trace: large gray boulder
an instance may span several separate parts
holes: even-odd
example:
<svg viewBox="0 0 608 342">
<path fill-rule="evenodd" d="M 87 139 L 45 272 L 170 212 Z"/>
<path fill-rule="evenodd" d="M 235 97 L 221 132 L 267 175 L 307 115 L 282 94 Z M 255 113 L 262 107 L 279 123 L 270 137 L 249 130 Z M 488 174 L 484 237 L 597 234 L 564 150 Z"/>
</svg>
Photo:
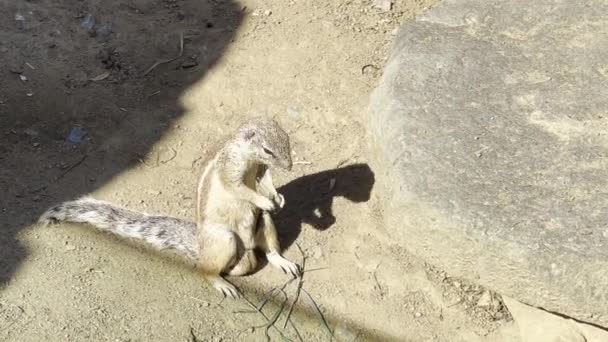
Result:
<svg viewBox="0 0 608 342">
<path fill-rule="evenodd" d="M 528 304 L 608 328 L 608 1 L 445 0 L 425 14 L 401 28 L 380 84 L 372 96 L 369 112 L 370 132 L 378 184 L 386 196 L 385 217 L 396 240 L 416 254 L 456 275 L 466 277 Z"/>
</svg>

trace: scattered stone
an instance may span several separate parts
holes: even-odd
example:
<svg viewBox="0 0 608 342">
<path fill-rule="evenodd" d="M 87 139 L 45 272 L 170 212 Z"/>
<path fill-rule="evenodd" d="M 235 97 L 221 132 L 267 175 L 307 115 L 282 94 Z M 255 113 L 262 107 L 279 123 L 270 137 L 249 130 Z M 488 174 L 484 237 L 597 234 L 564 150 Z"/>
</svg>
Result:
<svg viewBox="0 0 608 342">
<path fill-rule="evenodd" d="M 79 127 L 74 127 L 70 132 L 66 140 L 69 144 L 76 145 L 81 144 L 87 134 L 87 133 L 83 128 Z"/>
<path fill-rule="evenodd" d="M 270 10 L 265 10 L 263 11 L 259 9 L 257 9 L 253 11 L 251 15 L 254 16 L 262 16 L 262 15 L 266 16 L 270 16 L 272 13 L 272 11 Z"/>
<path fill-rule="evenodd" d="M 100 27 L 96 29 L 96 33 L 100 39 L 101 38 L 103 40 L 109 38 L 109 37 L 113 31 L 112 28 L 112 24 L 110 23 L 105 23 Z"/>
<path fill-rule="evenodd" d="M 186 60 L 188 61 L 184 61 L 181 65 L 181 68 L 185 69 L 194 67 L 198 65 L 198 62 L 194 60 Z"/>
<path fill-rule="evenodd" d="M 392 0 L 374 0 L 373 3 L 373 7 L 380 9 L 382 12 L 386 12 L 391 11 L 393 3 L 392 4 Z"/>
<path fill-rule="evenodd" d="M 33 137 L 35 137 L 39 135 L 39 132 L 33 129 L 29 128 L 27 129 L 25 129 L 24 132 L 27 135 Z"/>
<path fill-rule="evenodd" d="M 415 318 L 419 318 L 423 316 L 424 315 L 420 312 L 416 312 L 414 315 Z"/>
<path fill-rule="evenodd" d="M 90 35 L 94 35 L 95 33 L 94 27 L 96 22 L 95 18 L 92 14 L 87 14 L 84 18 L 81 23 L 81 27 L 85 29 L 85 31 L 89 33 Z"/>
<path fill-rule="evenodd" d="M 298 119 L 300 115 L 300 114 L 296 107 L 292 106 L 289 106 L 287 109 L 288 114 L 294 119 Z"/>
<path fill-rule="evenodd" d="M 358 332 L 354 330 L 344 322 L 340 322 L 342 323 L 338 323 L 334 329 L 334 334 L 336 338 L 336 340 L 341 341 L 353 341 L 357 340 Z"/>
<path fill-rule="evenodd" d="M 16 64 L 12 64 L 10 65 L 9 66 L 9 70 L 11 73 L 18 74 L 22 74 L 24 70 L 22 65 Z"/>
<path fill-rule="evenodd" d="M 482 294 L 478 300 L 476 306 L 482 308 L 488 308 L 492 307 L 493 301 L 492 295 L 491 295 L 490 291 L 486 290 Z"/>
<path fill-rule="evenodd" d="M 312 250 L 312 257 L 315 259 L 319 259 L 323 257 L 323 252 L 320 246 L 314 246 Z"/>
</svg>

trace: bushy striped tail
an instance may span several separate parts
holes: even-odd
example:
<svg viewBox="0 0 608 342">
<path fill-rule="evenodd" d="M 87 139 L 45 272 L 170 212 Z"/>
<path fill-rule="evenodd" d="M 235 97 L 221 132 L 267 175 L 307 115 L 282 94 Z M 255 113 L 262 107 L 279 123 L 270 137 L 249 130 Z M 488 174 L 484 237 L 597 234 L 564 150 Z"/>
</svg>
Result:
<svg viewBox="0 0 608 342">
<path fill-rule="evenodd" d="M 152 247 L 158 250 L 172 249 L 177 251 L 184 256 L 192 260 L 198 260 L 199 249 L 195 223 L 171 217 L 150 215 L 133 211 L 120 207 L 108 202 L 87 197 L 76 200 L 66 202 L 50 208 L 38 218 L 40 224 L 46 226 L 51 223 L 60 222 L 66 222 L 90 224 L 100 230 L 109 232 L 120 237 L 144 241 Z"/>
</svg>

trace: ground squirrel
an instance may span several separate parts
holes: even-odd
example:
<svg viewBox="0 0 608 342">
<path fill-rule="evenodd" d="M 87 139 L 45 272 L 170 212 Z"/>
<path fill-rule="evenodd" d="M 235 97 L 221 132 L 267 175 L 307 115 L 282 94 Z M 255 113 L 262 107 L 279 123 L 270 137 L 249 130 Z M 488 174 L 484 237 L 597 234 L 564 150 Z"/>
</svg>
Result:
<svg viewBox="0 0 608 342">
<path fill-rule="evenodd" d="M 246 275 L 257 267 L 255 248 L 264 252 L 269 263 L 289 274 L 299 276 L 301 271 L 300 266 L 281 256 L 277 232 L 269 212 L 284 206 L 284 197 L 278 193 L 273 184 L 270 169 L 275 167 L 290 170 L 292 165 L 289 137 L 276 121 L 268 118 L 257 117 L 246 122 L 231 135 L 206 164 L 197 189 L 196 223 L 165 216 L 156 216 L 136 212 L 102 201 L 87 197 L 63 203 L 49 209 L 40 217 L 39 222 L 44 225 L 57 221 L 62 221 L 91 224 L 99 229 L 122 237 L 144 241 L 157 250 L 172 249 L 193 262 L 214 287 L 225 296 L 236 298 L 240 296 L 236 288 L 224 279 L 223 275 Z"/>
</svg>

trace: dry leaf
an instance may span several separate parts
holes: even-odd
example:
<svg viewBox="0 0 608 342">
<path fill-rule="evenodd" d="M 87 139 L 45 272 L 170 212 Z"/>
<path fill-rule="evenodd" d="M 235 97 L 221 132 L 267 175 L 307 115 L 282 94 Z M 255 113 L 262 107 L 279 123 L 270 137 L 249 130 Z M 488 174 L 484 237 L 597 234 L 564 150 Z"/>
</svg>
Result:
<svg viewBox="0 0 608 342">
<path fill-rule="evenodd" d="M 109 77 L 110 75 L 110 73 L 109 72 L 105 72 L 97 76 L 90 79 L 92 81 L 100 81 L 105 79 Z"/>
</svg>

